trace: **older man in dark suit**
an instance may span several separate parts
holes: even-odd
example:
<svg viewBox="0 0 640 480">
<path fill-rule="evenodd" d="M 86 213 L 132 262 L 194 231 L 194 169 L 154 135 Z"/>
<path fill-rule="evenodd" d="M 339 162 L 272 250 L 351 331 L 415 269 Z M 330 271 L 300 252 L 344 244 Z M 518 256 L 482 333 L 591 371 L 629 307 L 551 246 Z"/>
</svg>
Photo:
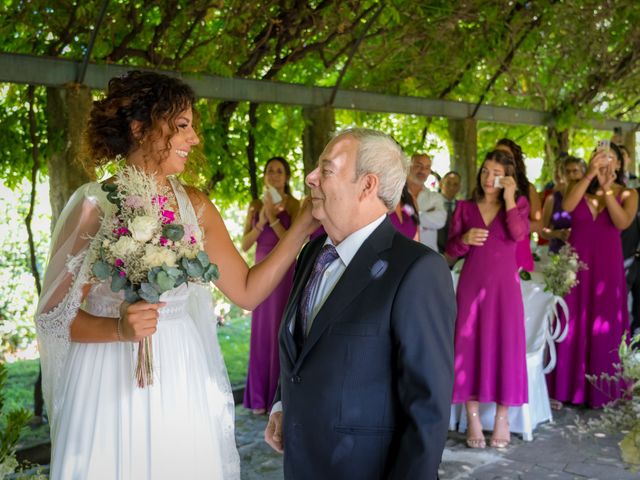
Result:
<svg viewBox="0 0 640 480">
<path fill-rule="evenodd" d="M 280 330 L 281 383 L 265 434 L 266 441 L 278 451 L 284 451 L 284 474 L 287 479 L 321 480 L 396 479 L 430 480 L 436 478 L 447 433 L 453 381 L 453 328 L 455 316 L 455 298 L 450 274 L 444 259 L 432 250 L 397 233 L 386 214 L 397 205 L 406 176 L 406 158 L 395 141 L 383 133 L 362 129 L 349 129 L 337 135 L 326 147 L 315 170 L 305 179 L 311 190 L 314 216 L 321 222 L 328 234 L 308 243 L 299 256 L 293 288 Z"/>
</svg>

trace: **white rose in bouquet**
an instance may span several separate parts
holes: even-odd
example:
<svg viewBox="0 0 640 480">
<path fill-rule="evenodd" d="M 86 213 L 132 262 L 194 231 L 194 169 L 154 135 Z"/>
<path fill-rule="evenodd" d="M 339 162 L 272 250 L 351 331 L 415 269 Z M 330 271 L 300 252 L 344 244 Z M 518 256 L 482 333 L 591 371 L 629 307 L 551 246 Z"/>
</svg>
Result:
<svg viewBox="0 0 640 480">
<path fill-rule="evenodd" d="M 118 258 L 122 258 L 136 251 L 138 247 L 138 243 L 132 238 L 127 236 L 121 236 L 111 247 L 112 254 Z"/>
<path fill-rule="evenodd" d="M 145 254 L 142 259 L 142 262 L 150 268 L 162 266 L 164 264 L 170 267 L 176 266 L 177 254 L 168 248 L 150 245 L 145 246 Z"/>
<path fill-rule="evenodd" d="M 566 274 L 567 280 L 567 284 L 570 285 L 574 285 L 576 281 L 577 277 L 576 272 L 572 270 L 568 270 Z"/>
<path fill-rule="evenodd" d="M 152 239 L 158 224 L 157 219 L 150 216 L 144 216 L 136 216 L 132 221 L 129 222 L 129 229 L 133 238 L 137 241 L 142 242 L 147 242 Z"/>
</svg>

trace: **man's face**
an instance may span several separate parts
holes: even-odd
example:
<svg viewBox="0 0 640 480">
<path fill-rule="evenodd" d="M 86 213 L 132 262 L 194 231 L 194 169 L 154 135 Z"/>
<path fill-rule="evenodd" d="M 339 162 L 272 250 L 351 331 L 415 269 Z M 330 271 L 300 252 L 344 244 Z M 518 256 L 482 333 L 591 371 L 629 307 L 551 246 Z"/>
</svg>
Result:
<svg viewBox="0 0 640 480">
<path fill-rule="evenodd" d="M 311 189 L 312 209 L 312 215 L 321 222 L 332 238 L 350 234 L 350 226 L 357 215 L 361 191 L 359 179 L 356 179 L 356 159 L 360 141 L 346 134 L 329 143 L 320 156 L 318 165 L 306 178 L 306 184 Z"/>
<path fill-rule="evenodd" d="M 577 181 L 581 179 L 584 175 L 583 169 L 579 163 L 572 162 L 565 165 L 565 176 L 568 181 Z"/>
<path fill-rule="evenodd" d="M 432 162 L 431 158 L 425 155 L 414 155 L 412 158 L 409 176 L 413 182 L 423 184 L 427 179 L 431 173 Z"/>
<path fill-rule="evenodd" d="M 443 195 L 449 200 L 453 200 L 459 192 L 460 188 L 460 177 L 455 174 L 449 174 L 442 179 L 441 186 L 441 190 Z"/>
</svg>

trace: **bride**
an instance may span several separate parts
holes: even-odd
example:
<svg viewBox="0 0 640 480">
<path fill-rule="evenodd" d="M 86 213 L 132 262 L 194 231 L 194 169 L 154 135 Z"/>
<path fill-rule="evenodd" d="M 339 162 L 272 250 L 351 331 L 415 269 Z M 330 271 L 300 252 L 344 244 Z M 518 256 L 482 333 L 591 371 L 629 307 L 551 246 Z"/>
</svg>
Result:
<svg viewBox="0 0 640 480">
<path fill-rule="evenodd" d="M 111 205 L 98 182 L 81 186 L 70 199 L 55 227 L 43 289 L 37 309 L 36 320 L 43 375 L 43 388 L 51 426 L 52 450 L 50 478 L 54 480 L 94 479 L 145 480 L 185 478 L 240 479 L 240 465 L 234 437 L 234 404 L 224 362 L 217 342 L 211 294 L 206 287 L 190 284 L 165 293 L 158 304 L 123 302 L 122 293 L 112 293 L 107 282 L 91 282 L 91 264 L 88 252 Z M 106 97 L 93 105 L 86 134 L 88 152 L 98 165 L 122 155 L 128 164 L 155 176 L 158 185 L 174 193 L 168 200 L 183 224 L 199 226 L 204 236 L 204 249 L 221 274 L 215 285 L 235 304 L 250 310 L 260 303 L 286 272 L 314 225 L 309 211 L 304 212 L 267 259 L 250 269 L 234 246 L 219 213 L 204 193 L 183 185 L 173 176 L 183 171 L 191 150 L 200 142 L 193 126 L 194 94 L 190 87 L 177 79 L 153 73 L 133 71 L 110 81 Z M 152 335 L 155 374 L 153 386 L 137 388 L 134 373 L 138 341 Z"/>
</svg>

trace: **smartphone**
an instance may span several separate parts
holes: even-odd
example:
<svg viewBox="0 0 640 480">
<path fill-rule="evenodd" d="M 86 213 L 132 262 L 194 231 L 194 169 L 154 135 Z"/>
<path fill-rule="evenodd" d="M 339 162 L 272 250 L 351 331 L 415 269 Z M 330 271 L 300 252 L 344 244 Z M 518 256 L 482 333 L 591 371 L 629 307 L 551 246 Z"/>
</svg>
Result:
<svg viewBox="0 0 640 480">
<path fill-rule="evenodd" d="M 497 176 L 495 177 L 494 178 L 494 185 L 493 183 L 494 188 L 503 188 L 501 181 L 502 177 L 501 176 Z"/>
<path fill-rule="evenodd" d="M 272 202 L 275 204 L 279 203 L 282 201 L 282 197 L 279 193 L 276 188 L 270 185 L 266 185 L 265 188 L 265 195 L 269 194 L 271 197 Z"/>
<path fill-rule="evenodd" d="M 599 140 L 597 146 L 597 151 L 606 153 L 608 159 L 611 160 L 611 157 L 609 156 L 610 146 L 610 140 Z"/>
</svg>

